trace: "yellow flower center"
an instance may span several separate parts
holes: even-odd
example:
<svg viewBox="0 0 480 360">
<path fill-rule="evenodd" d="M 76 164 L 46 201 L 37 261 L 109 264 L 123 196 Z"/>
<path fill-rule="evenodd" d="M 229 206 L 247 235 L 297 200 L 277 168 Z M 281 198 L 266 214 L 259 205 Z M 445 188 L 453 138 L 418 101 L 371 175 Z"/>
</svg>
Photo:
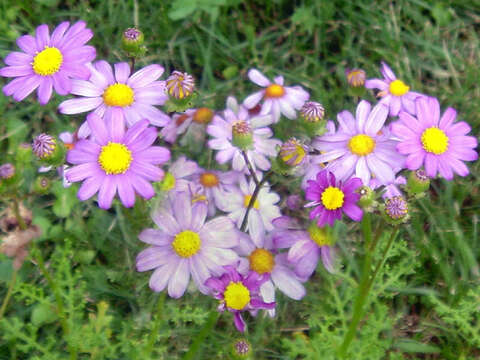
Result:
<svg viewBox="0 0 480 360">
<path fill-rule="evenodd" d="M 273 254 L 269 251 L 261 248 L 257 248 L 248 257 L 250 265 L 250 269 L 256 272 L 261 275 L 265 273 L 270 273 L 273 269 L 275 262 Z"/>
<path fill-rule="evenodd" d="M 168 172 L 166 173 L 165 173 L 164 177 L 160 185 L 160 189 L 167 192 L 171 190 L 175 187 L 176 181 L 175 177 L 170 173 Z"/>
<path fill-rule="evenodd" d="M 409 91 L 410 87 L 406 85 L 403 81 L 397 79 L 397 80 L 392 81 L 389 86 L 389 90 L 392 95 L 397 96 L 402 96 L 406 94 Z"/>
<path fill-rule="evenodd" d="M 104 103 L 109 106 L 116 106 L 123 107 L 128 106 L 132 104 L 134 100 L 134 92 L 132 88 L 128 85 L 119 83 L 115 83 L 115 84 L 108 86 L 106 90 L 104 91 L 103 96 Z"/>
<path fill-rule="evenodd" d="M 217 176 L 214 173 L 206 172 L 200 176 L 200 183 L 205 187 L 214 187 L 218 185 L 219 184 L 219 180 Z"/>
<path fill-rule="evenodd" d="M 250 292 L 247 287 L 240 282 L 231 282 L 227 287 L 224 292 L 224 299 L 227 307 L 237 310 L 242 310 L 250 301 Z"/>
<path fill-rule="evenodd" d="M 311 239 L 320 247 L 327 245 L 331 245 L 332 241 L 331 237 L 327 234 L 327 231 L 323 228 L 318 227 L 315 223 L 312 223 L 308 228 L 307 230 Z"/>
<path fill-rule="evenodd" d="M 422 134 L 421 139 L 422 144 L 425 151 L 439 155 L 444 153 L 448 148 L 449 143 L 449 139 L 444 131 L 443 131 L 437 127 L 430 127 L 425 130 Z"/>
<path fill-rule="evenodd" d="M 252 195 L 245 195 L 244 198 L 244 207 L 247 208 L 248 208 L 249 205 L 252 197 Z M 258 210 L 259 208 L 259 204 L 258 199 L 255 199 L 255 201 L 252 207 Z"/>
<path fill-rule="evenodd" d="M 176 235 L 173 242 L 172 241 L 172 246 L 174 250 L 179 256 L 184 258 L 188 258 L 196 254 L 200 250 L 201 244 L 201 240 L 199 234 L 190 230 L 186 230 L 181 232 Z"/>
<path fill-rule="evenodd" d="M 322 203 L 326 209 L 331 210 L 335 210 L 343 206 L 344 200 L 344 194 L 339 188 L 335 187 L 329 186 L 322 192 L 321 199 Z"/>
<path fill-rule="evenodd" d="M 214 114 L 213 111 L 208 108 L 202 107 L 204 108 L 201 108 L 197 109 L 193 116 L 193 121 L 200 124 L 206 124 L 210 123 L 212 119 Z"/>
<path fill-rule="evenodd" d="M 45 47 L 45 49 L 40 52 L 36 54 L 33 60 L 32 67 L 35 73 L 39 75 L 44 76 L 52 75 L 58 72 L 63 62 L 63 56 L 59 49 L 52 47 Z"/>
<path fill-rule="evenodd" d="M 363 134 L 353 136 L 348 143 L 348 147 L 353 154 L 360 156 L 364 156 L 370 154 L 375 148 L 375 140 L 370 136 Z"/>
<path fill-rule="evenodd" d="M 270 84 L 266 89 L 265 93 L 265 97 L 270 98 L 276 98 L 281 97 L 284 95 L 285 91 L 283 87 L 283 86 L 276 84 Z"/>
<path fill-rule="evenodd" d="M 98 162 L 106 174 L 121 174 L 126 172 L 129 168 L 133 158 L 131 152 L 124 144 L 118 143 L 109 142 L 108 144 L 102 147 L 100 154 L 98 158 Z"/>
</svg>

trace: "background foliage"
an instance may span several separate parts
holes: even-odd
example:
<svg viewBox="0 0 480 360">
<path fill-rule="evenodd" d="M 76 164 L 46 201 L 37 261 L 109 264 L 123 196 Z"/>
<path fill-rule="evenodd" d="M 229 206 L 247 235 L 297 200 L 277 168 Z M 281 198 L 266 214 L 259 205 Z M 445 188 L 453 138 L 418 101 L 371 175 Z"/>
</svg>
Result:
<svg viewBox="0 0 480 360">
<path fill-rule="evenodd" d="M 301 84 L 311 92 L 312 99 L 323 103 L 331 120 L 339 110 L 355 108 L 355 99 L 349 95 L 344 74 L 345 68 L 362 67 L 370 78 L 379 76 L 378 63 L 384 59 L 412 89 L 438 97 L 443 105 L 457 108 L 460 118 L 471 124 L 474 134 L 479 134 L 480 89 L 477 84 L 480 77 L 479 58 L 480 2 L 403 0 L 395 1 L 267 1 L 205 0 L 142 1 L 0 0 L 0 57 L 15 49 L 15 39 L 44 22 L 53 26 L 61 21 L 84 19 L 93 30 L 97 56 L 113 62 L 125 60 L 119 48 L 120 31 L 136 23 L 144 32 L 150 50 L 137 66 L 156 62 L 165 66 L 167 73 L 176 67 L 196 76 L 204 105 L 222 110 L 227 95 L 235 94 L 240 100 L 255 87 L 246 78 L 246 70 L 256 66 L 268 75 L 283 74 L 289 84 Z M 47 195 L 29 197 L 24 204 L 33 211 L 34 221 L 43 231 L 20 272 L 5 318 L 0 321 L 0 359 L 65 359 L 67 355 L 84 359 L 177 359 L 185 355 L 216 304 L 210 299 L 193 292 L 176 301 L 148 290 L 148 275 L 135 272 L 135 255 L 143 248 L 136 236 L 151 220 L 136 216 L 143 209 L 101 211 L 94 203 L 80 204 L 75 196 L 76 186 L 65 192 L 57 179 Z M 365 320 L 350 350 L 356 359 L 475 359 L 480 357 L 479 207 L 479 162 L 470 166 L 471 176 L 449 183 L 435 180 L 428 198 L 421 200 L 410 224 L 405 226 L 373 288 Z M 308 295 L 301 303 L 279 296 L 278 316 L 274 320 L 262 317 L 249 321 L 248 338 L 255 350 L 255 359 L 332 359 L 348 324 L 360 266 L 360 237 L 351 225 L 337 227 L 342 270 L 333 277 L 320 268 L 307 285 Z M 43 130 L 53 133 L 75 129 L 84 116 L 64 116 L 56 113 L 59 98 L 42 108 L 32 97 L 18 104 L 0 95 L 0 150 L 2 162 L 16 158 L 18 146 Z M 229 315 L 223 315 L 195 352 L 194 359 L 223 359 L 229 356 L 229 346 L 238 336 Z M 11 260 L 2 256 L 0 260 L 0 296 L 4 298 L 11 275 Z M 33 163 L 22 173 L 24 190 L 28 190 L 37 174 Z M 51 288 L 36 264 L 43 258 L 57 290 Z M 288 123 L 275 129 L 280 139 L 288 136 Z M 63 299 L 64 311 L 58 312 L 56 295 Z M 0 204 L 0 214 L 5 215 L 7 203 Z M 191 158 L 197 158 L 196 149 L 189 149 Z M 375 101 L 371 93 L 366 98 Z"/>
</svg>

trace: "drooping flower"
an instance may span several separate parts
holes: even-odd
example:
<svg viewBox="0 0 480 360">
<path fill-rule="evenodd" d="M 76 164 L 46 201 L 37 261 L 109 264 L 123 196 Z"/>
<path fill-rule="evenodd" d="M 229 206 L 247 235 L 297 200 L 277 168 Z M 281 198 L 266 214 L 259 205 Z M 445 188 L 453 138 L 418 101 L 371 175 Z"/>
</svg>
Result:
<svg viewBox="0 0 480 360">
<path fill-rule="evenodd" d="M 238 331 L 245 332 L 246 325 L 242 317 L 241 313 L 245 311 L 254 311 L 260 309 L 271 309 L 275 308 L 275 302 L 267 303 L 262 300 L 260 293 L 260 286 L 268 279 L 268 275 L 260 275 L 255 272 L 250 272 L 246 275 L 242 275 L 232 266 L 225 266 L 225 273 L 219 277 L 212 277 L 207 280 L 205 284 L 210 288 L 215 298 L 220 300 L 219 311 L 223 311 L 228 310 L 234 314 L 234 322 Z"/>
<path fill-rule="evenodd" d="M 362 179 L 364 185 L 368 185 L 371 177 L 375 177 L 382 184 L 392 183 L 395 175 L 394 168 L 403 168 L 404 157 L 396 152 L 395 146 L 399 143 L 392 138 L 388 127 L 383 127 L 388 115 L 388 108 L 382 104 L 377 104 L 372 110 L 370 104 L 366 101 L 362 100 L 357 107 L 355 119 L 349 111 L 341 111 L 337 117 L 340 127 L 337 132 L 326 134 L 316 139 L 313 143 L 313 147 L 323 153 L 315 158 L 318 163 L 329 162 L 327 169 L 335 174 L 337 180 L 345 180 L 353 175 Z"/>
<path fill-rule="evenodd" d="M 121 128 L 126 121 L 128 128 L 140 120 L 147 119 L 153 125 L 161 127 L 166 125 L 171 119 L 164 113 L 153 105 L 163 105 L 167 99 L 165 92 L 165 81 L 156 81 L 162 74 L 165 68 L 156 64 L 148 65 L 130 76 L 130 66 L 125 62 L 114 64 L 114 73 L 110 64 L 103 60 L 89 65 L 91 76 L 88 80 L 73 80 L 71 94 L 82 96 L 77 98 L 66 100 L 59 105 L 59 111 L 64 114 L 74 114 L 92 111 L 107 121 L 111 120 Z M 90 132 L 86 121 L 79 130 L 79 137 L 86 137 Z"/>
<path fill-rule="evenodd" d="M 211 122 L 212 118 L 213 120 L 214 113 L 211 109 L 204 107 L 196 109 L 189 109 L 182 113 L 173 115 L 171 120 L 161 131 L 162 138 L 166 141 L 170 143 L 174 143 L 179 135 L 185 133 L 190 126 L 191 126 L 192 122 L 199 125 L 205 125 Z"/>
<path fill-rule="evenodd" d="M 213 276 L 219 276 L 225 272 L 223 266 L 234 264 L 238 261 L 238 255 L 231 249 L 238 244 L 238 232 L 230 219 L 223 216 L 218 217 L 206 222 L 207 208 L 206 203 L 198 203 L 193 211 L 192 206 L 192 201 L 187 192 L 182 192 L 172 199 L 171 211 L 165 208 L 159 208 L 152 213 L 152 218 L 159 229 L 146 229 L 139 235 L 139 239 L 145 243 L 153 245 L 139 253 L 136 260 L 137 270 L 142 272 L 155 269 L 150 279 L 149 285 L 152 290 L 159 292 L 168 287 L 168 294 L 175 299 L 183 295 L 187 287 L 191 275 L 197 287 L 201 292 L 206 294 L 209 290 L 204 281 Z"/>
<path fill-rule="evenodd" d="M 462 177 L 470 173 L 463 161 L 474 161 L 478 159 L 478 154 L 474 149 L 477 145 L 476 137 L 466 136 L 472 128 L 464 121 L 454 123 L 457 113 L 453 108 L 447 108 L 442 116 L 440 116 L 440 105 L 436 98 L 429 97 L 416 100 L 416 117 L 404 112 L 400 112 L 398 121 L 392 124 L 392 133 L 399 138 L 400 142 L 396 147 L 401 154 L 407 155 L 406 167 L 411 170 L 416 170 L 424 165 L 427 177 L 434 178 L 438 173 L 448 180 L 452 180 L 454 172 Z"/>
<path fill-rule="evenodd" d="M 186 72 L 182 72 L 175 70 L 171 74 L 166 81 L 166 88 L 170 96 L 176 99 L 183 99 L 188 97 L 193 94 L 195 87 L 195 81 L 193 77 Z"/>
<path fill-rule="evenodd" d="M 300 86 L 288 87 L 284 86 L 284 80 L 283 76 L 276 76 L 273 83 L 260 72 L 256 69 L 249 69 L 248 76 L 251 81 L 265 89 L 257 92 L 247 97 L 242 104 L 249 109 L 253 109 L 263 98 L 262 108 L 260 114 L 263 115 L 271 114 L 275 123 L 279 121 L 281 114 L 292 120 L 297 118 L 296 110 L 300 110 L 305 103 L 309 98 L 309 94 Z"/>
<path fill-rule="evenodd" d="M 355 221 L 361 221 L 363 214 L 362 210 L 356 204 L 360 197 L 356 190 L 363 185 L 360 178 L 351 178 L 344 183 L 337 181 L 334 174 L 325 169 L 317 174 L 315 181 L 311 180 L 308 181 L 308 186 L 306 190 L 306 199 L 311 201 L 304 206 L 307 207 L 315 207 L 310 213 L 310 219 L 317 219 L 318 226 L 322 228 L 326 224 L 333 226 L 335 220 L 340 220 L 343 212 Z"/>
<path fill-rule="evenodd" d="M 23 52 L 11 52 L 4 60 L 8 66 L 0 69 L 0 76 L 16 78 L 2 88 L 6 96 L 13 95 L 14 100 L 21 101 L 37 88 L 39 104 L 45 105 L 50 100 L 53 89 L 60 95 L 66 95 L 70 93 L 72 88 L 72 79 L 88 79 L 90 72 L 86 65 L 96 57 L 95 47 L 83 45 L 93 37 L 93 32 L 87 28 L 85 21 L 78 21 L 70 27 L 70 22 L 61 22 L 50 35 L 48 26 L 44 24 L 37 27 L 35 37 L 28 35 L 21 36 L 17 40 L 17 44 Z"/>
<path fill-rule="evenodd" d="M 305 296 L 306 291 L 300 280 L 296 275 L 292 269 L 291 263 L 287 261 L 287 253 L 279 253 L 278 248 L 270 235 L 266 235 L 262 247 L 256 247 L 248 235 L 243 234 L 240 243 L 236 249 L 238 254 L 245 257 L 240 259 L 238 267 L 239 272 L 245 274 L 249 271 L 254 271 L 260 275 L 269 274 L 268 280 L 263 283 L 260 288 L 260 292 L 265 302 L 275 302 L 275 289 L 278 289 L 287 296 L 295 300 L 299 300 Z M 275 310 L 273 309 L 268 311 L 272 318 L 275 314 Z"/>
<path fill-rule="evenodd" d="M 110 119 L 107 123 L 94 113 L 87 115 L 88 125 L 92 131 L 92 138 L 79 140 L 73 149 L 67 152 L 67 161 L 75 166 L 71 167 L 66 174 L 67 179 L 71 182 L 83 181 L 77 195 L 80 200 L 84 201 L 98 193 L 98 202 L 101 209 L 109 209 L 117 191 L 121 201 L 125 207 L 132 207 L 135 202 L 135 193 L 146 199 L 153 197 L 155 193 L 150 181 L 159 181 L 163 178 L 164 172 L 158 165 L 165 163 L 170 157 L 170 152 L 165 148 L 151 145 L 157 137 L 157 131 L 149 125 L 148 120 L 141 120 L 125 132 L 125 127 L 119 126 Z"/>
<path fill-rule="evenodd" d="M 309 280 L 308 279 L 316 269 L 319 260 L 321 258 L 324 268 L 332 274 L 334 271 L 334 259 L 333 238 L 327 228 L 318 227 L 315 223 L 311 223 L 306 229 L 294 219 L 286 216 L 282 216 L 273 221 L 275 230 L 272 235 L 273 243 L 276 248 L 284 248 L 289 249 L 287 259 L 294 267 L 295 273 L 302 282 Z"/>
<path fill-rule="evenodd" d="M 270 191 L 270 188 L 266 182 L 261 188 L 258 195 L 249 211 L 246 226 L 247 230 L 251 236 L 253 241 L 257 247 L 263 247 L 264 232 L 273 230 L 272 220 L 281 215 L 279 208 L 276 204 L 280 201 L 279 195 Z M 252 178 L 248 183 L 243 175 L 239 180 L 239 187 L 228 193 L 228 197 L 229 201 L 222 204 L 221 210 L 229 213 L 228 215 L 237 225 L 240 228 L 253 195 L 255 188 L 255 183 Z"/>
<path fill-rule="evenodd" d="M 271 165 L 267 157 L 272 157 L 277 155 L 277 147 L 282 143 L 276 139 L 270 139 L 273 133 L 268 126 L 272 121 L 271 116 L 267 115 L 250 117 L 248 110 L 242 106 L 239 107 L 235 99 L 229 98 L 226 103 L 231 106 L 224 111 L 224 116 L 215 115 L 211 123 L 207 128 L 207 133 L 215 139 L 208 140 L 208 146 L 213 149 L 217 150 L 216 159 L 220 164 L 222 164 L 232 161 L 233 170 L 247 172 L 248 168 L 242 154 L 242 150 L 246 152 L 247 157 L 255 170 L 258 169 L 265 171 L 269 169 Z"/>
<path fill-rule="evenodd" d="M 366 80 L 365 87 L 369 89 L 379 89 L 380 91 L 377 95 L 381 97 L 380 103 L 387 105 L 389 109 L 390 116 L 397 116 L 400 111 L 405 111 L 413 115 L 416 113 L 415 102 L 416 99 L 424 96 L 424 95 L 416 92 L 410 91 L 410 87 L 406 85 L 403 81 L 397 78 L 391 69 L 386 63 L 382 62 L 381 71 L 384 79 L 378 79 L 378 78 Z"/>
</svg>

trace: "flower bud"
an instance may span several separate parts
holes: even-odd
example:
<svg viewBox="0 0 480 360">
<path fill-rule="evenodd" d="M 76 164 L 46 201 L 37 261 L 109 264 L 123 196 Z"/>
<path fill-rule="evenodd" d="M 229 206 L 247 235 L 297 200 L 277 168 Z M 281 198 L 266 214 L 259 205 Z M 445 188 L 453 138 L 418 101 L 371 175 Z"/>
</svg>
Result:
<svg viewBox="0 0 480 360">
<path fill-rule="evenodd" d="M 8 179 L 12 178 L 15 174 L 15 167 L 13 164 L 9 163 L 6 163 L 0 166 L 0 180 L 3 179 Z"/>
<path fill-rule="evenodd" d="M 406 186 L 407 192 L 411 195 L 419 195 L 427 191 L 430 185 L 430 180 L 423 169 L 419 169 L 414 171 L 410 172 L 407 182 L 407 188 Z"/>
<path fill-rule="evenodd" d="M 289 195 L 286 200 L 286 205 L 289 210 L 296 211 L 300 210 L 302 203 L 302 199 L 300 195 Z"/>
<path fill-rule="evenodd" d="M 143 46 L 144 40 L 144 35 L 139 29 L 133 28 L 128 28 L 123 32 L 122 39 L 122 49 L 130 56 L 134 57 L 139 55 L 143 55 L 145 52 L 145 47 Z"/>
<path fill-rule="evenodd" d="M 232 348 L 232 354 L 235 359 L 249 359 L 252 354 L 252 347 L 250 343 L 245 339 L 238 339 L 233 343 Z"/>
<path fill-rule="evenodd" d="M 311 123 L 314 123 L 319 122 L 324 119 L 325 114 L 325 110 L 321 104 L 317 102 L 309 101 L 304 104 L 300 111 L 300 116 L 301 114 L 302 118 Z"/>
<path fill-rule="evenodd" d="M 397 225 L 403 223 L 407 221 L 409 217 L 408 210 L 408 204 L 406 200 L 405 200 L 403 196 L 395 196 L 390 198 L 387 198 L 382 206 L 382 214 L 387 222 L 393 225 Z"/>
<path fill-rule="evenodd" d="M 197 109 L 193 115 L 193 121 L 199 124 L 206 124 L 210 123 L 214 115 L 214 113 L 211 109 L 204 107 L 202 107 Z"/>
<path fill-rule="evenodd" d="M 65 149 L 63 143 L 57 141 L 56 138 L 44 133 L 42 133 L 34 138 L 32 145 L 33 152 L 43 163 L 54 166 L 58 166 L 64 163 Z"/>
<path fill-rule="evenodd" d="M 364 211 L 368 212 L 372 212 L 375 207 L 377 206 L 377 202 L 375 199 L 375 193 L 370 187 L 366 186 L 362 186 L 358 188 L 356 192 L 360 194 L 360 198 L 358 202 L 358 204 Z"/>
<path fill-rule="evenodd" d="M 308 153 L 308 149 L 301 143 L 295 138 L 292 138 L 287 141 L 283 143 L 280 149 L 279 154 L 279 158 L 283 164 L 290 167 L 294 167 L 300 165 L 304 162 L 306 158 Z"/>
<path fill-rule="evenodd" d="M 46 194 L 50 191 L 51 183 L 50 179 L 44 176 L 40 176 L 36 178 L 36 179 L 33 186 L 33 191 L 36 193 L 41 195 Z"/>
<path fill-rule="evenodd" d="M 348 84 L 353 88 L 364 87 L 366 78 L 366 74 L 364 70 L 360 69 L 347 69 L 345 72 L 347 79 Z"/>
<path fill-rule="evenodd" d="M 232 141 L 234 145 L 242 150 L 248 150 L 253 144 L 253 135 L 252 130 L 249 123 L 245 121 L 241 120 L 236 122 L 232 126 Z"/>
<path fill-rule="evenodd" d="M 166 86 L 169 97 L 180 100 L 190 97 L 193 93 L 195 89 L 195 82 L 192 76 L 185 72 L 184 73 L 175 70 L 171 74 L 166 81 Z"/>
</svg>

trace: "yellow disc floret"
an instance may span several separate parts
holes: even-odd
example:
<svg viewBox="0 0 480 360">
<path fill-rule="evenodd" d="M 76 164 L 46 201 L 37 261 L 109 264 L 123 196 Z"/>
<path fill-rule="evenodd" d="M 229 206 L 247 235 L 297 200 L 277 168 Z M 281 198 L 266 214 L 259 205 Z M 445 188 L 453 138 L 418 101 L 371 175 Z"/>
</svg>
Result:
<svg viewBox="0 0 480 360">
<path fill-rule="evenodd" d="M 201 175 L 199 180 L 201 184 L 205 187 L 214 187 L 218 185 L 219 184 L 219 180 L 217 176 L 214 173 L 206 172 Z"/>
<path fill-rule="evenodd" d="M 58 72 L 63 62 L 63 56 L 59 49 L 52 47 L 45 47 L 45 49 L 35 55 L 32 65 L 33 71 L 37 74 L 43 76 L 47 76 L 52 75 Z"/>
<path fill-rule="evenodd" d="M 389 86 L 389 90 L 392 95 L 397 96 L 402 96 L 406 94 L 409 91 L 410 87 L 406 85 L 403 81 L 397 79 L 397 80 L 392 81 Z"/>
<path fill-rule="evenodd" d="M 431 153 L 438 155 L 443 154 L 448 148 L 449 143 L 449 139 L 444 131 L 443 131 L 437 127 L 430 127 L 423 132 L 421 136 L 421 140 L 424 150 Z"/>
<path fill-rule="evenodd" d="M 170 173 L 168 172 L 166 173 L 165 173 L 164 177 L 160 185 L 160 189 L 163 191 L 168 191 L 172 190 L 175 186 L 176 184 L 176 180 L 174 176 Z"/>
<path fill-rule="evenodd" d="M 172 246 L 177 255 L 184 258 L 189 258 L 194 255 L 200 250 L 201 244 L 201 240 L 199 234 L 190 230 L 186 230 L 181 232 L 176 235 L 173 242 L 172 241 Z"/>
<path fill-rule="evenodd" d="M 247 208 L 251 200 L 252 196 L 253 195 L 245 195 L 244 198 L 244 207 Z M 255 199 L 255 201 L 253 205 L 253 208 L 258 210 L 259 208 L 259 204 L 258 199 Z"/>
<path fill-rule="evenodd" d="M 212 110 L 208 108 L 204 107 L 197 109 L 193 116 L 193 121 L 200 124 L 206 124 L 210 123 L 212 119 L 214 114 Z"/>
<path fill-rule="evenodd" d="M 123 174 L 128 170 L 133 159 L 131 152 L 125 144 L 110 142 L 108 144 L 103 146 L 100 153 L 98 158 L 98 162 L 106 174 Z"/>
<path fill-rule="evenodd" d="M 265 91 L 265 97 L 270 98 L 276 98 L 281 97 L 284 95 L 285 91 L 284 87 L 280 85 L 276 84 L 272 84 L 268 86 Z"/>
<path fill-rule="evenodd" d="M 364 156 L 370 154 L 375 148 L 375 140 L 370 136 L 363 134 L 353 136 L 348 143 L 348 147 L 353 154 L 360 156 Z"/>
<path fill-rule="evenodd" d="M 248 257 L 250 265 L 250 269 L 256 272 L 261 275 L 265 273 L 269 273 L 274 269 L 275 262 L 273 254 L 269 251 L 261 248 L 257 248 Z"/>
<path fill-rule="evenodd" d="M 134 92 L 132 88 L 128 85 L 119 83 L 115 83 L 115 84 L 108 86 L 106 90 L 104 91 L 103 96 L 104 103 L 109 106 L 114 106 L 123 107 L 128 106 L 132 104 L 134 100 Z"/>
<path fill-rule="evenodd" d="M 227 307 L 237 310 L 241 310 L 245 308 L 245 307 L 250 301 L 250 292 L 247 287 L 240 282 L 230 282 L 226 288 L 224 292 L 224 299 Z"/>
<path fill-rule="evenodd" d="M 326 229 L 318 227 L 315 223 L 312 223 L 308 228 L 307 230 L 310 237 L 316 244 L 320 247 L 327 245 L 332 245 L 332 240 L 331 236 L 327 233 Z"/>
<path fill-rule="evenodd" d="M 343 191 L 336 187 L 329 186 L 322 192 L 321 199 L 322 203 L 326 209 L 331 210 L 335 210 L 343 206 L 344 200 L 344 195 Z"/>
</svg>

